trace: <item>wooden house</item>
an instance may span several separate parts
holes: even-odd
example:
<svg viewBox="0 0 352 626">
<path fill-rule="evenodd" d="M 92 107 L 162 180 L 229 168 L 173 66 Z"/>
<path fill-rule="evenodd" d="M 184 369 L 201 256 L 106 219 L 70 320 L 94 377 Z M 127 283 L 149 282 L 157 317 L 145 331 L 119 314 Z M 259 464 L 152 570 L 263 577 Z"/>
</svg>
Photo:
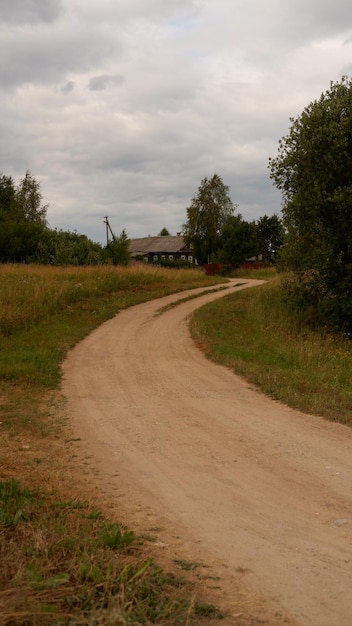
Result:
<svg viewBox="0 0 352 626">
<path fill-rule="evenodd" d="M 134 239 L 130 239 L 129 249 L 132 259 L 142 259 L 148 263 L 159 264 L 166 261 L 175 261 L 180 260 L 187 261 L 191 263 L 195 263 L 195 259 L 192 251 L 185 243 L 182 234 L 175 236 L 151 236 Z"/>
</svg>

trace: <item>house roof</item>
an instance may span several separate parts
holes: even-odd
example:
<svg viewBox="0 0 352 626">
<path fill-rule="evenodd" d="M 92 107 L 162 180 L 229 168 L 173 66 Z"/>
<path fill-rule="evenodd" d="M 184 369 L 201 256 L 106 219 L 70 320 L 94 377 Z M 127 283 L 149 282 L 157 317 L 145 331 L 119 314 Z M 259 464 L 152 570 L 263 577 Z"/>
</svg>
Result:
<svg viewBox="0 0 352 626">
<path fill-rule="evenodd" d="M 129 248 L 131 256 L 151 254 L 171 254 L 180 253 L 184 251 L 188 253 L 189 249 L 185 244 L 183 236 L 180 235 L 176 236 L 154 236 L 134 239 L 130 239 Z"/>
</svg>

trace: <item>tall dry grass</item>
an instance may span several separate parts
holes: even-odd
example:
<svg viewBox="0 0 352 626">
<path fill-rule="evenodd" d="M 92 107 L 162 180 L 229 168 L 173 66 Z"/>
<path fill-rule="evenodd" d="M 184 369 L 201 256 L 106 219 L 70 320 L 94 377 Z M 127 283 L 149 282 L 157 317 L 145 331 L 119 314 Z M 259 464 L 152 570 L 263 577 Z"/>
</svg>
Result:
<svg viewBox="0 0 352 626">
<path fill-rule="evenodd" d="M 20 329 L 26 330 L 40 320 L 50 317 L 53 313 L 65 310 L 68 306 L 91 299 L 97 300 L 101 296 L 116 295 L 116 309 L 123 308 L 130 301 L 140 301 L 155 293 L 159 296 L 189 288 L 221 282 L 221 279 L 211 279 L 198 270 L 190 270 L 184 271 L 160 268 L 156 266 L 126 267 L 101 266 L 93 267 L 73 267 L 63 268 L 47 266 L 23 265 L 0 265 L 0 335 L 8 335 Z M 129 295 L 126 303 L 126 291 Z"/>
</svg>

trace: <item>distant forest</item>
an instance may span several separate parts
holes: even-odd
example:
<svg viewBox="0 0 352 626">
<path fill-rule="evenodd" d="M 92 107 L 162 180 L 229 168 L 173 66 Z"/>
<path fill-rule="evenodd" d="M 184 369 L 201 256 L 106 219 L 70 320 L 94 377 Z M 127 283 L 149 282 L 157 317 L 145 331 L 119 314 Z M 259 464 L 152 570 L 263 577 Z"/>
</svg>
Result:
<svg viewBox="0 0 352 626">
<path fill-rule="evenodd" d="M 95 265 L 108 263 L 121 264 L 126 264 L 129 259 L 127 234 L 123 231 L 119 237 L 114 237 L 110 243 L 105 247 L 91 240 L 87 236 L 74 232 L 48 228 L 47 213 L 48 205 L 44 205 L 39 183 L 28 170 L 23 178 L 17 185 L 11 176 L 0 174 L 0 262 L 12 262 L 48 264 L 60 266 L 73 265 Z"/>
</svg>

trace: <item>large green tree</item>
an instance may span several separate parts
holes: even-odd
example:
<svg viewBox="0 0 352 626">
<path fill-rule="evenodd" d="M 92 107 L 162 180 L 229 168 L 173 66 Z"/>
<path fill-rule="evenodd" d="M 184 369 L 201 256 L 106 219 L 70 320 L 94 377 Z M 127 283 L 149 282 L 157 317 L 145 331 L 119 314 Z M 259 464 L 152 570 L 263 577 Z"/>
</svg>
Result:
<svg viewBox="0 0 352 626">
<path fill-rule="evenodd" d="M 39 183 L 31 173 L 27 171 L 23 179 L 16 185 L 12 177 L 2 174 L 0 176 L 0 220 L 4 221 L 34 223 L 46 226 L 46 217 L 48 206 L 43 204 L 42 199 L 42 195 Z"/>
<path fill-rule="evenodd" d="M 158 236 L 170 236 L 170 233 L 166 227 L 163 227 L 159 233 Z"/>
<path fill-rule="evenodd" d="M 246 222 L 239 213 L 229 217 L 222 230 L 221 247 L 218 252 L 217 259 L 220 263 L 230 264 L 235 267 L 238 267 L 242 264 L 249 258 L 257 254 L 258 250 L 257 231 L 255 222 Z"/>
<path fill-rule="evenodd" d="M 0 262 L 32 262 L 56 265 L 88 265 L 104 263 L 110 258 L 106 250 L 100 245 L 88 239 L 85 235 L 81 235 L 76 232 L 51 230 L 47 225 L 46 221 L 47 205 L 43 204 L 40 184 L 28 170 L 22 180 L 16 185 L 12 177 L 2 174 L 0 176 Z"/>
<path fill-rule="evenodd" d="M 46 225 L 46 218 L 48 206 L 43 204 L 41 189 L 39 183 L 31 173 L 27 171 L 24 177 L 20 182 L 16 190 L 16 203 L 19 219 L 23 221 L 40 224 L 44 226 Z"/>
<path fill-rule="evenodd" d="M 276 261 L 278 252 L 284 244 L 284 229 L 282 221 L 278 215 L 275 214 L 271 216 L 263 215 L 256 223 L 256 229 L 258 245 L 258 250 L 261 255 L 264 262 L 269 263 L 275 263 Z"/>
<path fill-rule="evenodd" d="M 4 174 L 0 174 L 0 222 L 4 222 L 5 220 L 9 220 L 15 214 L 16 192 L 15 184 L 13 178 Z"/>
<path fill-rule="evenodd" d="M 130 260 L 129 243 L 129 239 L 125 229 L 123 229 L 119 236 L 114 236 L 112 241 L 108 245 L 106 249 L 109 257 L 110 257 L 114 265 L 122 265 L 127 266 Z"/>
<path fill-rule="evenodd" d="M 187 245 L 191 246 L 199 264 L 203 264 L 215 260 L 218 250 L 221 244 L 221 238 L 223 229 L 229 218 L 233 214 L 235 207 L 231 200 L 229 192 L 229 188 L 218 174 L 214 174 L 210 179 L 206 177 L 202 180 L 197 193 L 194 197 L 189 208 L 186 209 L 187 215 L 187 221 L 183 226 L 183 234 Z"/>
<path fill-rule="evenodd" d="M 0 179 L 0 262 L 21 262 L 29 260 L 36 252 L 38 244 L 46 227 L 46 220 L 47 206 L 43 204 L 40 185 L 28 170 L 23 178 L 17 186 L 12 177 L 1 174 Z"/>
<path fill-rule="evenodd" d="M 280 140 L 277 157 L 269 160 L 271 177 L 283 196 L 283 219 L 287 234 L 283 257 L 286 267 L 295 272 L 297 289 L 292 282 L 290 293 L 294 302 L 314 313 L 320 320 L 337 328 L 352 329 L 352 81 L 344 76 L 340 82 L 332 83 L 327 91 L 307 106 L 299 117 L 290 119 L 291 125 L 289 134 Z"/>
</svg>

